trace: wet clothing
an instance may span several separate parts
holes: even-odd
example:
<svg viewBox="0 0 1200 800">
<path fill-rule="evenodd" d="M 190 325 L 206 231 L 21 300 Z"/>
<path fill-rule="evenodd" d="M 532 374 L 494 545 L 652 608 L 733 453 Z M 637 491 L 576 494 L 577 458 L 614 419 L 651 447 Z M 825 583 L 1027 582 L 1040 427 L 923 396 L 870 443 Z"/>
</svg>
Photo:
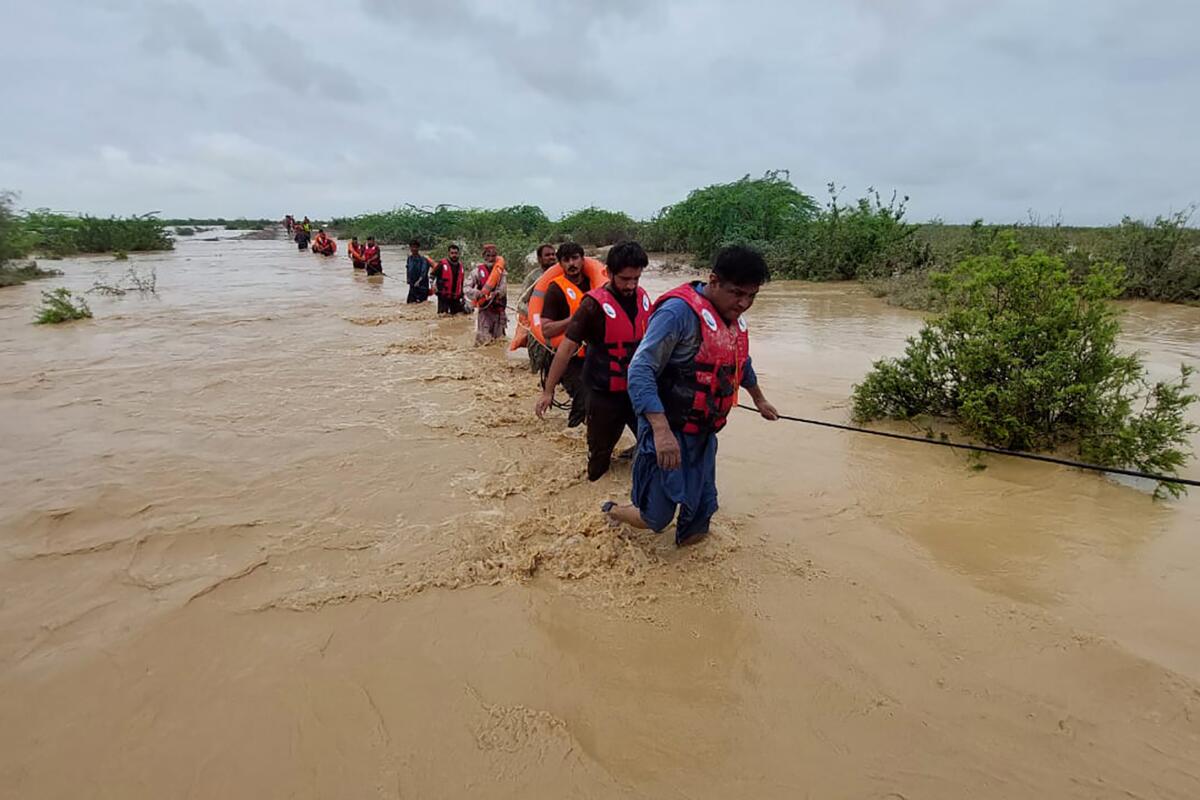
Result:
<svg viewBox="0 0 1200 800">
<path fill-rule="evenodd" d="M 353 269 L 361 269 L 365 268 L 365 261 L 363 255 L 365 247 L 364 245 L 351 242 L 347 247 L 348 256 L 352 262 Z"/>
<path fill-rule="evenodd" d="M 526 346 L 530 365 L 530 372 L 545 375 L 548 370 L 553 357 L 553 352 L 539 343 L 533 336 L 529 334 Z M 517 303 L 518 315 L 528 318 L 528 304 L 536 282 L 544 275 L 544 270 L 539 266 L 530 270 L 524 279 Z"/>
<path fill-rule="evenodd" d="M 572 398 L 572 413 L 585 415 L 587 426 L 588 456 L 588 480 L 595 481 L 608 471 L 614 447 L 626 426 L 636 437 L 637 433 L 636 418 L 627 391 L 611 392 L 606 378 L 603 382 L 593 374 L 597 369 L 593 364 L 593 359 L 602 359 L 607 366 L 606 344 L 606 316 L 599 301 L 592 295 L 585 295 L 564 331 L 566 338 L 586 345 L 588 355 L 584 358 L 574 357 L 567 372 L 573 372 L 577 384 L 574 393 L 567 389 Z M 626 314 L 631 319 L 636 318 L 638 298 L 637 294 L 626 297 L 614 292 L 620 307 L 616 312 Z M 563 386 L 567 388 L 564 374 Z"/>
<path fill-rule="evenodd" d="M 624 430 L 628 429 L 637 437 L 637 420 L 628 393 L 622 392 L 588 391 L 586 406 L 586 423 L 588 455 L 587 476 L 589 481 L 595 481 L 607 473 L 610 468 L 613 452 Z"/>
<path fill-rule="evenodd" d="M 295 232 L 294 240 L 298 246 L 298 250 L 303 251 L 308 248 L 310 239 L 308 232 L 301 227 Z"/>
<path fill-rule="evenodd" d="M 464 303 L 465 266 L 461 261 L 454 263 L 447 258 L 441 260 L 435 269 L 437 302 L 437 314 L 453 314 L 467 313 Z"/>
<path fill-rule="evenodd" d="M 378 275 L 382 274 L 381 253 L 378 245 L 366 245 L 363 249 L 363 258 L 368 276 Z"/>
<path fill-rule="evenodd" d="M 711 518 L 718 508 L 715 474 L 717 447 L 717 433 L 686 434 L 673 424 L 672 430 L 680 447 L 681 461 L 678 469 L 667 471 L 658 467 L 652 427 L 644 416 L 649 413 L 666 413 L 660 393 L 659 377 L 670 368 L 685 369 L 694 362 L 702 343 L 701 320 L 684 299 L 673 297 L 656 306 L 641 344 L 630 363 L 628 374 L 628 392 L 638 420 L 638 443 L 633 470 L 631 501 L 640 510 L 643 521 L 656 532 L 664 529 L 676 515 L 676 541 L 681 542 L 708 531 Z M 741 369 L 740 386 L 748 389 L 757 386 L 757 378 L 748 355 Z M 703 283 L 692 284 L 703 295 Z"/>
<path fill-rule="evenodd" d="M 577 355 L 572 357 L 562 378 L 560 384 L 571 399 L 571 405 L 568 417 L 568 427 L 576 427 L 585 421 L 587 414 L 587 393 L 583 376 L 584 358 Z M 564 277 L 553 283 L 547 288 L 543 306 L 542 317 L 543 321 L 559 321 L 573 317 L 571 304 L 564 293 L 561 283 L 571 283 L 582 292 L 590 290 L 590 281 L 584 273 L 579 284 L 575 284 Z M 545 359 L 542 375 L 543 383 L 553 358 L 553 352 L 547 348 L 548 358 Z M 585 295 L 579 302 L 587 299 Z"/>
<path fill-rule="evenodd" d="M 429 281 L 428 274 L 430 262 L 424 255 L 414 255 L 409 254 L 406 264 L 406 276 L 409 289 L 407 303 L 423 303 L 429 298 Z"/>
<path fill-rule="evenodd" d="M 486 344 L 498 338 L 506 337 L 507 317 L 507 276 L 503 275 L 493 294 L 491 303 L 480 309 L 477 315 L 477 323 L 476 344 Z M 479 264 L 469 272 L 464 290 L 465 296 L 473 302 L 480 298 L 492 268 L 485 264 Z"/>
</svg>

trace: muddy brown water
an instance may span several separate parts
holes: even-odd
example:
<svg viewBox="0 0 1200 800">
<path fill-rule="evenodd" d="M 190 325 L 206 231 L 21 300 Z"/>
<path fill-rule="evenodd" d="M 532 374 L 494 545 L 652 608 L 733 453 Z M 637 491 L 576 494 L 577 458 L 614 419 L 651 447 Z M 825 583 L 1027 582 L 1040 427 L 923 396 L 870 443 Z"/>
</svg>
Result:
<svg viewBox="0 0 1200 800">
<path fill-rule="evenodd" d="M 709 540 L 680 552 L 663 536 L 606 529 L 595 510 L 600 501 L 628 493 L 627 464 L 593 486 L 582 479 L 584 444 L 559 413 L 545 423 L 531 416 L 536 382 L 498 348 L 472 349 L 470 320 L 434 320 L 431 307 L 406 309 L 401 281 L 367 282 L 340 257 L 326 261 L 279 241 L 183 241 L 173 254 L 61 261 L 64 278 L 0 291 L 0 795 L 19 798 L 308 797 L 526 797 L 1197 798 L 1200 790 L 1200 496 L 1154 503 L 1143 487 L 1056 467 L 994 458 L 978 473 L 956 452 L 760 419 L 739 411 L 720 440 L 721 511 Z M 754 358 L 768 396 L 786 413 L 845 421 L 849 389 L 875 358 L 896 353 L 921 320 L 850 287 L 773 283 L 750 312 Z M 1144 350 L 1155 375 L 1200 360 L 1200 309 L 1132 303 L 1125 318 L 1128 347 Z M 61 284 L 80 290 L 129 266 L 158 269 L 158 298 L 91 298 L 94 321 L 53 327 L 29 325 L 40 290 Z M 654 295 L 681 279 L 654 272 L 646 280 Z"/>
</svg>

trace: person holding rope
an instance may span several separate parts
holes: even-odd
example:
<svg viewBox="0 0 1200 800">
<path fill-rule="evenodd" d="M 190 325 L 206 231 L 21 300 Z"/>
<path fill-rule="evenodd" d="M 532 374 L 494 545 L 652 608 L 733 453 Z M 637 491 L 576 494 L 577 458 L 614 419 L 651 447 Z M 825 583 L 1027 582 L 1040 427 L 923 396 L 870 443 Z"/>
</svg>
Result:
<svg viewBox="0 0 1200 800">
<path fill-rule="evenodd" d="M 550 244 L 541 244 L 536 251 L 537 268 L 530 270 L 525 279 L 517 303 L 518 322 L 524 326 L 528 326 L 529 308 L 529 301 L 538 280 L 545 272 L 557 263 L 557 256 L 554 246 Z M 531 373 L 544 374 L 548 370 L 554 353 L 531 336 L 526 336 L 525 340 Z"/>
<path fill-rule="evenodd" d="M 376 242 L 375 237 L 369 236 L 362 252 L 367 277 L 374 276 L 383 274 L 380 248 Z"/>
<path fill-rule="evenodd" d="M 482 247 L 483 263 L 477 265 L 470 275 L 465 290 L 465 295 L 478 310 L 477 319 L 476 345 L 487 344 L 498 338 L 505 337 L 507 322 L 507 280 L 503 259 L 499 256 L 496 244 L 487 243 Z"/>
<path fill-rule="evenodd" d="M 638 447 L 633 468 L 631 503 L 619 506 L 611 500 L 601 507 L 612 525 L 624 523 L 636 528 L 663 531 L 677 515 L 675 539 L 678 546 L 690 543 L 705 535 L 718 506 L 716 476 L 717 435 L 737 400 L 738 387 L 746 388 L 762 417 L 775 421 L 779 416 L 760 388 L 750 359 L 748 329 L 742 315 L 749 309 L 769 275 L 763 256 L 750 248 L 732 245 L 718 252 L 708 281 L 687 283 L 663 295 L 655 304 L 643 339 L 628 368 L 628 391 L 638 420 Z"/>
<path fill-rule="evenodd" d="M 608 282 L 589 291 L 571 317 L 548 372 L 542 392 L 535 405 L 535 413 L 540 419 L 553 403 L 554 391 L 582 344 L 586 344 L 582 378 L 587 397 L 586 414 L 588 455 L 587 478 L 595 482 L 609 470 L 614 448 L 626 426 L 637 437 L 637 422 L 627 389 L 628 365 L 645 332 L 651 306 L 648 294 L 639 285 L 641 275 L 649 260 L 644 250 L 637 242 L 622 242 L 611 248 L 607 257 Z"/>
<path fill-rule="evenodd" d="M 456 244 L 450 244 L 448 248 L 448 256 L 439 261 L 433 272 L 437 297 L 437 314 L 453 315 L 469 313 L 464 305 L 464 288 L 465 266 L 460 259 L 460 247 Z"/>
</svg>

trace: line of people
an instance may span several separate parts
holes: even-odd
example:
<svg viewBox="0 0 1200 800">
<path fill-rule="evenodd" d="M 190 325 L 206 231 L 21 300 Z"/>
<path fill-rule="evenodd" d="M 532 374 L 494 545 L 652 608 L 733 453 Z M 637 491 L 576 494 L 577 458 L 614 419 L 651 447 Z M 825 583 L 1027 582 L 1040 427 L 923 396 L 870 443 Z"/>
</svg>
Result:
<svg viewBox="0 0 1200 800">
<path fill-rule="evenodd" d="M 649 258 L 639 243 L 625 242 L 610 248 L 604 277 L 589 269 L 581 247 L 571 242 L 559 247 L 552 263 L 548 246 L 539 247 L 537 259 L 544 272 L 532 280 L 524 308 L 531 333 L 542 333 L 528 343 L 532 368 L 545 371 L 542 391 L 533 410 L 541 418 L 553 403 L 560 382 L 572 397 L 569 424 L 587 421 L 588 479 L 595 482 L 609 470 L 614 450 L 625 428 L 636 436 L 630 503 L 607 502 L 601 508 L 612 524 L 661 531 L 676 521 L 675 543 L 684 545 L 705 535 L 718 505 L 716 482 L 717 435 L 737 401 L 739 390 L 744 388 L 765 420 L 778 420 L 778 413 L 760 389 L 750 356 L 748 327 L 743 317 L 769 276 L 765 262 L 757 251 L 734 245 L 719 252 L 707 281 L 687 282 L 652 302 L 639 282 Z"/>
<path fill-rule="evenodd" d="M 545 243 L 536 250 L 537 268 L 527 276 L 517 303 L 519 325 L 509 349 L 528 348 L 531 371 L 541 374 L 542 389 L 532 409 L 540 419 L 555 403 L 555 390 L 561 385 L 569 397 L 568 427 L 586 423 L 587 478 L 594 482 L 609 471 L 617 444 L 626 428 L 635 435 L 630 503 L 606 502 L 600 508 L 611 524 L 662 531 L 674 521 L 676 544 L 687 544 L 705 535 L 718 505 L 716 482 L 717 437 L 743 388 L 765 420 L 778 420 L 778 413 L 762 392 L 750 355 L 748 327 L 744 315 L 769 277 L 766 263 L 758 251 L 737 245 L 719 251 L 707 280 L 686 282 L 653 301 L 639 283 L 650 258 L 637 242 L 623 242 L 610 248 L 604 264 L 586 257 L 581 246 L 570 241 L 556 248 Z M 459 245 L 449 245 L 446 257 L 436 262 L 421 252 L 419 240 L 411 240 L 406 265 L 409 304 L 427 303 L 433 285 L 439 314 L 454 315 L 476 312 L 476 344 L 485 344 L 507 336 L 507 279 L 504 261 L 493 244 L 483 245 L 482 262 L 470 269 L 462 260 Z M 353 237 L 347 250 L 354 267 L 383 275 L 379 246 L 371 236 L 364 247 Z M 307 221 L 294 224 L 300 236 Z"/>
</svg>

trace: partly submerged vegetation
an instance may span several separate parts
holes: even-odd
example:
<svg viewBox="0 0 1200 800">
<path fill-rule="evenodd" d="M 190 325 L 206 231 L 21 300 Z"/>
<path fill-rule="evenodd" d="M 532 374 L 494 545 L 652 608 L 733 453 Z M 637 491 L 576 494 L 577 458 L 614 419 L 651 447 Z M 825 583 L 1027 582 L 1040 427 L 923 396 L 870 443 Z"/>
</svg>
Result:
<svg viewBox="0 0 1200 800">
<path fill-rule="evenodd" d="M 1000 237 L 1012 240 L 1027 256 L 1040 251 L 1062 259 L 1076 280 L 1098 262 L 1116 262 L 1127 270 L 1121 296 L 1180 302 L 1200 302 L 1200 232 L 1189 226 L 1190 212 L 1177 213 L 1148 222 L 1128 218 L 1111 227 L 1075 228 L 1035 219 L 1011 225 L 915 223 L 907 219 L 908 198 L 867 190 L 865 196 L 846 202 L 836 184 L 829 184 L 823 206 L 793 185 L 786 171 L 771 171 L 758 178 L 749 177 L 696 190 L 648 220 L 638 221 L 620 212 L 587 207 L 552 222 L 539 207 L 526 205 L 497 209 L 406 206 L 392 210 L 332 220 L 331 224 L 342 236 L 375 236 L 384 243 L 403 244 L 415 238 L 436 256 L 452 241 L 464 245 L 469 258 L 476 258 L 483 242 L 495 242 L 515 269 L 539 242 L 577 241 L 587 246 L 605 246 L 627 238 L 638 238 L 648 249 L 690 253 L 697 264 L 704 264 L 723 244 L 751 244 L 765 253 L 774 277 L 812 280 L 860 280 L 891 301 L 908 307 L 935 308 L 939 298 L 930 281 L 964 259 L 985 254 Z"/>
<path fill-rule="evenodd" d="M 74 294 L 67 289 L 61 287 L 56 289 L 42 292 L 42 304 L 38 311 L 35 321 L 38 324 L 55 324 L 82 319 L 91 318 L 93 315 L 84 298 Z"/>
<path fill-rule="evenodd" d="M 880 360 L 854 391 L 854 416 L 859 420 L 931 416 L 951 420 L 988 445 L 1015 450 L 1050 450 L 1071 446 L 1086 461 L 1174 476 L 1190 455 L 1189 438 L 1198 428 L 1186 420 L 1187 407 L 1197 399 L 1190 391 L 1191 369 L 1182 366 L 1178 380 L 1151 383 L 1138 356 L 1118 352 L 1119 314 L 1110 301 L 1126 291 L 1127 271 L 1109 260 L 1071 266 L 1061 257 L 1040 250 L 1028 255 L 1012 233 L 1000 233 L 985 254 L 966 256 L 951 269 L 931 275 L 929 284 L 941 313 L 929 320 L 898 359 Z M 1182 485 L 1164 481 L 1158 490 L 1178 494 Z"/>
</svg>

